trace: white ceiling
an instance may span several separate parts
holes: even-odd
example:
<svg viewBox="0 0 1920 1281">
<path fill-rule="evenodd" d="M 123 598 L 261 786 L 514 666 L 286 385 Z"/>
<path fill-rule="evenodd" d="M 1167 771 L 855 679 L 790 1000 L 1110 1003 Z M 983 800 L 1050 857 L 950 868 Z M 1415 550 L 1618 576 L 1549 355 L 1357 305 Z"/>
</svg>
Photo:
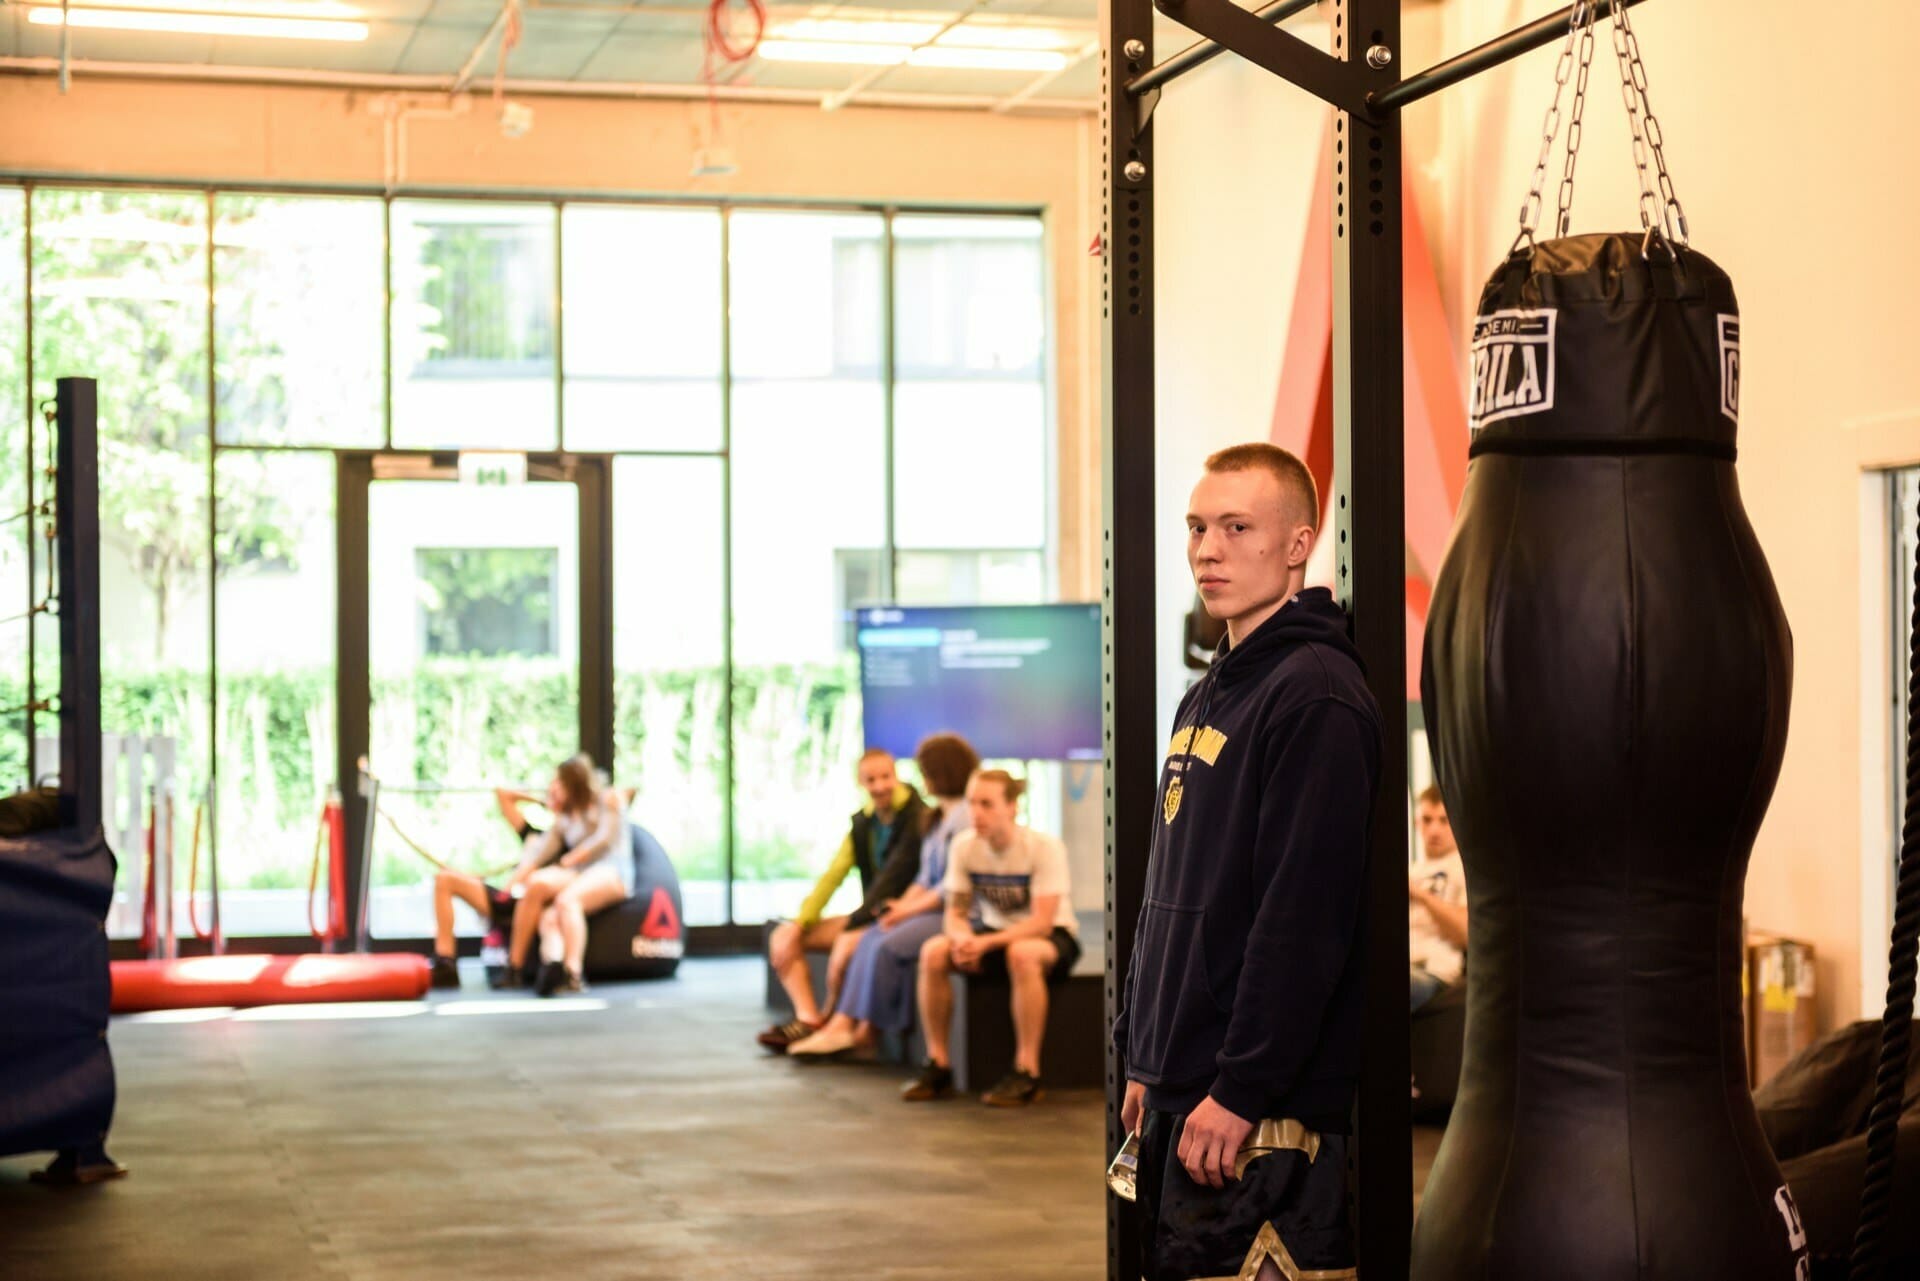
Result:
<svg viewBox="0 0 1920 1281">
<path fill-rule="evenodd" d="M 69 54 L 82 74 L 89 64 L 139 64 L 226 78 L 248 69 L 328 73 L 341 77 L 432 77 L 448 83 L 481 50 L 473 83 L 484 89 L 495 75 L 495 46 L 487 44 L 503 0 L 342 0 L 371 25 L 367 41 L 350 43 L 73 29 Z M 596 86 L 701 86 L 707 6 L 699 0 L 524 0 L 524 30 L 506 65 L 509 86 L 581 91 Z M 868 91 L 890 102 L 900 95 L 979 98 L 982 107 L 1028 91 L 1029 108 L 1087 110 L 1099 89 L 1099 57 L 1083 58 L 1035 89 L 1042 77 L 1033 71 L 968 70 L 902 66 L 886 68 Z M 968 21 L 1043 26 L 1075 33 L 1078 47 L 1096 41 L 1096 0 L 842 0 L 812 5 L 774 2 L 768 4 L 771 22 L 806 17 L 848 17 L 876 11 L 952 16 L 974 10 Z M 881 68 L 852 65 L 773 62 L 757 58 L 720 76 L 721 83 L 739 90 L 810 91 L 824 98 L 856 85 Z M 29 0 L 0 0 L 0 61 L 0 69 L 29 70 L 19 59 L 56 60 L 61 54 L 61 29 L 28 24 Z M 178 10 L 195 10 L 195 0 L 176 0 Z M 113 0 L 77 0 L 109 6 Z"/>
</svg>

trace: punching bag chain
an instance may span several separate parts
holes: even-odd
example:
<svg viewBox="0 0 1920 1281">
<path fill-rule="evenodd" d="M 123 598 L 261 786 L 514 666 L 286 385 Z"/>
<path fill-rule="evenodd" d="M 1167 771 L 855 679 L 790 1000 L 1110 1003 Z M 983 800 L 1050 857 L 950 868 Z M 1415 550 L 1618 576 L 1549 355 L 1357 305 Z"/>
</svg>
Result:
<svg viewBox="0 0 1920 1281">
<path fill-rule="evenodd" d="M 1555 235 L 1564 237 L 1570 234 L 1570 220 L 1578 155 L 1582 138 L 1585 103 L 1595 45 L 1593 29 L 1595 6 L 1590 3 L 1577 5 L 1573 21 L 1579 31 L 1579 49 L 1574 97 L 1568 127 L 1565 165 L 1559 191 Z M 1578 11 L 1582 7 L 1585 11 L 1584 23 Z"/>
<path fill-rule="evenodd" d="M 1665 241 L 1669 250 L 1686 247 L 1689 242 L 1688 223 L 1672 182 L 1664 154 L 1662 129 L 1650 106 L 1647 75 L 1625 5 L 1614 5 L 1613 42 L 1621 77 L 1621 89 L 1631 129 L 1633 156 L 1640 188 L 1640 219 L 1648 249 L 1656 239 Z M 1649 170 L 1649 154 L 1658 176 Z"/>
<path fill-rule="evenodd" d="M 1518 253 L 1523 243 L 1532 247 L 1543 206 L 1543 192 L 1550 155 L 1560 129 L 1561 117 L 1560 106 L 1566 84 L 1573 74 L 1577 41 L 1583 26 L 1590 29 L 1593 15 L 1591 0 L 1574 0 L 1567 39 L 1556 66 L 1554 94 L 1543 124 L 1541 146 L 1530 187 L 1519 214 L 1519 232 L 1509 252 L 1510 257 Z M 1578 144 L 1578 113 L 1584 109 L 1584 91 L 1587 80 L 1586 67 L 1582 65 L 1575 99 L 1576 123 L 1569 135 L 1570 151 L 1561 194 L 1563 211 L 1569 201 L 1575 152 Z M 1584 57 L 1591 57 L 1591 34 L 1581 50 Z"/>
<path fill-rule="evenodd" d="M 1878 1281 L 1884 1274 L 1884 1239 L 1893 1193 L 1899 1118 L 1909 1059 L 1917 966 L 1916 941 L 1920 941 L 1920 567 L 1916 565 L 1908 695 L 1906 792 L 1889 958 L 1889 977 L 1880 1053 L 1869 1119 L 1860 1213 L 1849 1271 L 1850 1281 Z"/>
</svg>

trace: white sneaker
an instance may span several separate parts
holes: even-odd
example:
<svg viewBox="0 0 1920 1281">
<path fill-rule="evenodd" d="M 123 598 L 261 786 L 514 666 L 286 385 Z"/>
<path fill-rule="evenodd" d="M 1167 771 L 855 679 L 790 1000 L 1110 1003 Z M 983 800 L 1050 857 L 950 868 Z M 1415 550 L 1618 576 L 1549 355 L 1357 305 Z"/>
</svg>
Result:
<svg viewBox="0 0 1920 1281">
<path fill-rule="evenodd" d="M 856 1048 L 858 1043 L 852 1032 L 831 1024 L 792 1045 L 788 1049 L 788 1057 L 811 1058 L 822 1058 L 841 1054 Z"/>
</svg>

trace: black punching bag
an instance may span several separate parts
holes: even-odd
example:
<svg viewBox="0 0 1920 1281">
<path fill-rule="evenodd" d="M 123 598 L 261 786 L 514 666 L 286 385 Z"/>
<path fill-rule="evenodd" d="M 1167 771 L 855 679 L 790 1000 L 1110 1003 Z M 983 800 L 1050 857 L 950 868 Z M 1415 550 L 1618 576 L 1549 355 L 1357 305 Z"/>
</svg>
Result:
<svg viewBox="0 0 1920 1281">
<path fill-rule="evenodd" d="M 1731 281 L 1706 257 L 1656 241 L 1650 263 L 1640 235 L 1586 235 L 1541 242 L 1504 263 L 1484 290 L 1473 336 L 1473 464 L 1427 625 L 1422 692 L 1436 770 L 1468 870 L 1470 930 L 1467 1042 L 1458 1100 L 1425 1192 L 1413 1244 L 1413 1281 L 1791 1281 L 1805 1274 L 1804 1236 L 1749 1099 L 1742 1031 L 1742 901 L 1746 864 L 1779 770 L 1788 722 L 1791 638 L 1766 563 L 1739 499 L 1735 470 L 1739 324 Z"/>
</svg>

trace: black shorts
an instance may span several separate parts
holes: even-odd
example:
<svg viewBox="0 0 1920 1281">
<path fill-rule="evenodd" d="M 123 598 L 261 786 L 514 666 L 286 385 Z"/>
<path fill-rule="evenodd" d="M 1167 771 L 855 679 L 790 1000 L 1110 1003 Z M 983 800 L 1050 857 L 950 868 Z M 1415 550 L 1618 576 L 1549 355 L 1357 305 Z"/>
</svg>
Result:
<svg viewBox="0 0 1920 1281">
<path fill-rule="evenodd" d="M 504 931 L 511 928 L 517 902 L 508 892 L 487 884 L 485 889 L 490 909 L 489 914 L 489 923 L 491 928 Z"/>
<path fill-rule="evenodd" d="M 1185 1281 L 1256 1276 L 1263 1257 L 1274 1258 L 1282 1275 L 1321 1274 L 1329 1279 L 1354 1276 L 1355 1258 L 1348 1217 L 1347 1136 L 1321 1134 L 1317 1156 L 1291 1148 L 1272 1151 L 1252 1159 L 1242 1177 L 1217 1190 L 1193 1181 L 1177 1157 L 1185 1116 L 1149 1110 L 1143 1116 L 1136 1189 L 1142 1234 L 1142 1275 L 1146 1281 Z"/>
<path fill-rule="evenodd" d="M 1057 947 L 1058 959 L 1048 972 L 1047 983 L 1051 986 L 1057 986 L 1065 982 L 1081 954 L 1081 947 L 1074 933 L 1057 925 L 1047 938 Z M 979 973 L 983 976 L 1005 981 L 1009 978 L 1005 948 L 996 948 L 981 958 Z"/>
</svg>

